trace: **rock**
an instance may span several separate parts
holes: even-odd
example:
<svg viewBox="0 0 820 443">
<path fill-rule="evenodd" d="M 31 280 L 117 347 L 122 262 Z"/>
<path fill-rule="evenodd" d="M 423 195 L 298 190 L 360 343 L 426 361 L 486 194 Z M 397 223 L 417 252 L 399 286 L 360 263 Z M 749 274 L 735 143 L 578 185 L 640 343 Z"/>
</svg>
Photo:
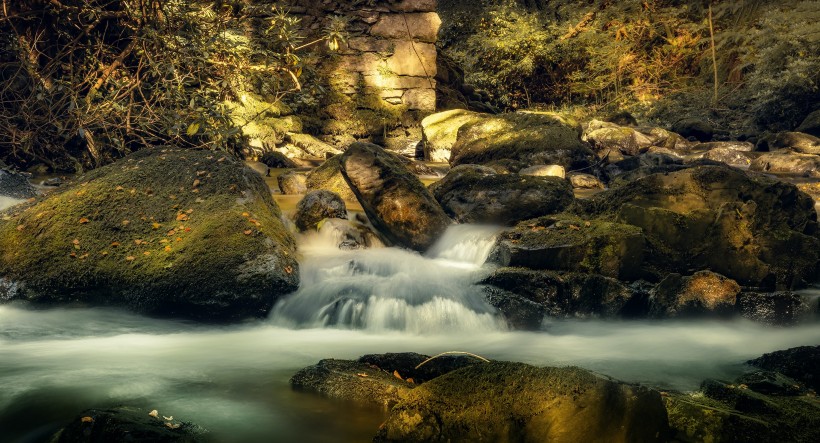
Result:
<svg viewBox="0 0 820 443">
<path fill-rule="evenodd" d="M 672 131 L 679 134 L 684 138 L 688 138 L 693 137 L 699 141 L 703 142 L 710 141 L 715 133 L 715 129 L 711 123 L 699 119 L 690 118 L 686 119 L 683 119 L 675 123 L 672 127 Z"/>
<path fill-rule="evenodd" d="M 315 168 L 308 173 L 306 177 L 306 185 L 308 190 L 316 190 L 323 189 L 331 191 L 337 194 L 345 200 L 354 202 L 357 200 L 355 195 L 341 173 L 341 155 L 337 155 L 327 160 L 321 165 Z"/>
<path fill-rule="evenodd" d="M 588 220 L 561 214 L 524 221 L 500 234 L 489 260 L 502 266 L 506 266 L 600 274 L 607 277 L 625 280 L 635 280 L 643 275 L 642 264 L 644 257 L 646 240 L 641 229 L 631 225 L 592 219 Z"/>
<path fill-rule="evenodd" d="M 790 292 L 760 293 L 749 292 L 739 294 L 737 302 L 737 309 L 743 317 L 763 323 L 782 326 L 795 324 L 810 316 L 809 305 L 797 294 Z"/>
<path fill-rule="evenodd" d="M 805 390 L 801 388 L 799 382 L 795 380 L 777 372 L 767 371 L 755 371 L 750 373 L 744 374 L 737 379 L 736 382 L 743 385 L 755 392 L 767 395 L 793 396 L 802 394 Z"/>
<path fill-rule="evenodd" d="M 44 186 L 58 187 L 64 184 L 65 182 L 64 178 L 58 177 L 54 177 L 45 180 L 40 184 Z"/>
<path fill-rule="evenodd" d="M 519 174 L 524 175 L 528 175 L 540 177 L 554 177 L 565 178 L 566 174 L 564 167 L 559 165 L 537 165 L 525 168 L 524 168 L 519 171 Z"/>
<path fill-rule="evenodd" d="M 650 299 L 650 313 L 656 317 L 682 317 L 712 315 L 727 316 L 734 314 L 740 287 L 736 282 L 721 275 L 708 271 L 700 271 L 688 277 L 683 277 L 678 274 L 669 274 L 656 286 Z"/>
<path fill-rule="evenodd" d="M 801 132 L 805 133 L 810 134 L 816 137 L 820 137 L 820 109 L 818 109 L 808 115 L 803 121 L 796 129 L 797 132 Z"/>
<path fill-rule="evenodd" d="M 648 310 L 647 297 L 639 291 L 626 286 L 617 280 L 596 274 L 568 273 L 535 270 L 523 268 L 501 268 L 482 281 L 481 285 L 487 285 L 486 293 L 488 301 L 500 311 L 517 328 L 528 325 L 522 329 L 537 329 L 544 315 L 555 318 L 587 318 L 591 317 L 604 318 L 628 318 L 644 316 Z"/>
<path fill-rule="evenodd" d="M 587 220 L 600 218 L 636 229 L 646 238 L 649 249 L 642 256 L 647 259 L 644 267 L 659 276 L 674 272 L 687 275 L 694 270 L 709 269 L 736 281 L 741 285 L 781 290 L 800 286 L 817 279 L 820 242 L 813 200 L 793 185 L 724 166 L 699 166 L 673 172 L 653 174 L 595 195 L 577 205 L 575 212 Z"/>
<path fill-rule="evenodd" d="M 353 143 L 341 158 L 341 172 L 375 228 L 390 241 L 396 244 L 420 251 L 425 250 L 435 242 L 451 222 L 443 210 L 422 183 L 406 168 L 398 157 L 373 144 L 365 143 Z"/>
<path fill-rule="evenodd" d="M 165 149 L 143 149 L 113 164 L 92 171 L 25 208 L 14 211 L 7 220 L 0 220 L 0 249 L 7 252 L 0 257 L 0 276 L 17 283 L 20 290 L 0 295 L 0 300 L 21 299 L 44 304 L 73 303 L 120 306 L 143 313 L 211 321 L 235 321 L 253 317 L 264 317 L 278 298 L 297 289 L 299 282 L 294 240 L 282 223 L 280 212 L 261 176 L 237 160 L 208 151 Z"/>
<path fill-rule="evenodd" d="M 317 230 L 321 236 L 332 238 L 338 248 L 344 250 L 384 247 L 384 244 L 375 232 L 368 226 L 364 224 L 349 220 L 336 218 L 327 218 L 317 224 Z"/>
<path fill-rule="evenodd" d="M 708 142 L 695 144 L 689 148 L 692 151 L 709 151 L 717 149 L 737 151 L 740 152 L 751 152 L 755 150 L 755 145 L 749 142 L 743 141 L 717 141 L 713 142 Z"/>
<path fill-rule="evenodd" d="M 659 127 L 642 127 L 636 129 L 649 139 L 654 147 L 656 147 L 676 153 L 680 153 L 687 152 L 692 145 L 693 144 L 679 134 Z"/>
<path fill-rule="evenodd" d="M 297 227 L 301 231 L 305 231 L 315 229 L 317 224 L 323 220 L 329 218 L 347 219 L 347 211 L 344 201 L 336 194 L 330 191 L 324 190 L 309 191 L 298 203 L 294 217 L 294 221 Z"/>
<path fill-rule="evenodd" d="M 606 117 L 606 121 L 613 123 L 620 126 L 636 126 L 637 122 L 636 118 L 630 113 L 627 111 L 620 111 L 610 115 Z"/>
<path fill-rule="evenodd" d="M 808 176 L 817 173 L 820 169 L 820 156 L 816 155 L 795 153 L 790 150 L 785 149 L 762 154 L 750 164 L 750 170 L 773 173 L 788 174 L 803 176 Z"/>
<path fill-rule="evenodd" d="M 625 155 L 636 155 L 645 151 L 653 144 L 651 139 L 634 129 L 626 127 L 604 127 L 598 129 L 590 130 L 583 135 L 582 140 L 588 141 L 593 147 L 600 157 L 604 157 L 611 151 L 615 151 Z"/>
<path fill-rule="evenodd" d="M 285 169 L 290 168 L 296 168 L 297 166 L 292 160 L 280 152 L 276 151 L 270 151 L 264 153 L 260 160 L 265 165 L 270 168 L 281 168 Z"/>
<path fill-rule="evenodd" d="M 560 165 L 569 170 L 587 167 L 595 163 L 595 156 L 589 146 L 580 140 L 578 128 L 559 116 L 550 114 L 516 113 L 488 117 L 475 122 L 464 124 L 458 131 L 457 139 L 452 148 L 450 162 L 454 166 L 465 164 L 483 164 L 487 165 L 504 160 L 508 161 L 511 171 L 516 172 L 525 167 L 542 164 L 553 164 Z"/>
<path fill-rule="evenodd" d="M 820 345 L 814 346 L 805 346 L 769 353 L 747 362 L 750 365 L 771 371 L 776 371 L 806 384 L 807 387 L 816 391 L 820 391 L 820 373 L 817 368 L 820 368 Z"/>
<path fill-rule="evenodd" d="M 17 199 L 28 199 L 36 196 L 36 190 L 29 182 L 26 176 L 20 173 L 7 169 L 0 168 L 0 197 L 7 197 Z"/>
<path fill-rule="evenodd" d="M 375 366 L 390 374 L 397 375 L 406 380 L 411 380 L 418 385 L 455 370 L 465 367 L 484 363 L 477 358 L 465 355 L 442 355 L 431 359 L 431 356 L 408 352 L 406 353 L 392 353 L 364 355 L 358 359 L 359 362 Z"/>
<path fill-rule="evenodd" d="M 676 432 L 674 441 L 691 442 L 736 443 L 756 443 L 762 441 L 777 441 L 777 435 L 762 421 L 739 413 L 726 405 L 716 405 L 713 400 L 705 398 L 702 392 L 697 392 L 692 394 L 669 393 L 664 397 L 670 425 Z"/>
<path fill-rule="evenodd" d="M 573 201 L 572 188 L 566 180 L 556 177 L 539 177 L 515 174 L 496 174 L 486 167 L 475 165 L 461 165 L 454 168 L 443 178 L 430 186 L 430 191 L 449 216 L 462 223 L 495 224 L 510 225 L 519 221 L 560 212 L 568 207 Z"/>
<path fill-rule="evenodd" d="M 743 151 L 741 151 L 726 147 L 716 147 L 704 153 L 703 158 L 724 163 L 730 166 L 742 168 L 746 168 L 750 166 L 752 161 Z M 716 143 L 726 143 L 724 142 L 713 142 Z"/>
<path fill-rule="evenodd" d="M 364 362 L 332 359 L 324 359 L 317 364 L 298 371 L 290 380 L 292 388 L 299 391 L 315 393 L 333 399 L 342 400 L 359 404 L 380 406 L 386 409 L 393 407 L 414 385 L 378 368 Z"/>
<path fill-rule="evenodd" d="M 608 442 L 642 442 L 665 441 L 669 435 L 667 417 L 660 395 L 655 391 L 614 381 L 578 368 L 539 368 L 520 363 L 492 362 L 469 366 L 438 377 L 408 392 L 402 401 L 395 406 L 373 440 L 378 442 L 401 441 L 534 441 L 565 442 L 600 441 L 603 435 Z"/>
<path fill-rule="evenodd" d="M 580 189 L 604 189 L 605 187 L 604 183 L 594 175 L 582 173 L 571 173 L 569 176 L 570 183 L 572 184 L 573 188 Z"/>
<path fill-rule="evenodd" d="M 341 151 L 330 145 L 308 134 L 298 133 L 288 133 L 284 139 L 301 150 L 309 157 L 325 159 L 341 153 Z"/>
<path fill-rule="evenodd" d="M 277 182 L 281 192 L 284 195 L 292 195 L 305 194 L 307 191 L 307 178 L 305 174 L 294 171 L 289 171 L 276 177 L 277 178 Z"/>
<path fill-rule="evenodd" d="M 785 131 L 777 134 L 774 140 L 769 146 L 770 150 L 781 149 L 790 149 L 798 153 L 807 154 L 820 155 L 820 138 L 813 135 L 800 132 L 791 132 Z"/>
<path fill-rule="evenodd" d="M 106 409 L 89 409 L 84 411 L 65 427 L 52 437 L 51 441 L 55 443 L 119 442 L 135 441 L 151 443 L 161 443 L 180 442 L 189 443 L 209 441 L 206 430 L 194 424 L 177 420 L 164 420 L 162 416 L 168 413 L 164 411 L 156 417 L 149 415 L 150 411 L 129 407 L 121 406 L 116 408 Z"/>
<path fill-rule="evenodd" d="M 476 122 L 486 117 L 486 115 L 473 112 L 462 109 L 455 109 L 430 115 L 424 118 L 421 123 L 423 132 L 422 142 L 425 160 L 435 162 L 448 162 L 451 155 L 451 148 L 455 144 L 459 128 L 466 124 Z"/>
<path fill-rule="evenodd" d="M 433 43 L 436 41 L 439 28 L 442 22 L 437 13 L 433 12 L 426 12 L 422 13 L 386 14 L 381 16 L 380 20 L 374 24 L 370 31 L 371 35 L 391 39 L 415 39 L 422 42 Z"/>
</svg>

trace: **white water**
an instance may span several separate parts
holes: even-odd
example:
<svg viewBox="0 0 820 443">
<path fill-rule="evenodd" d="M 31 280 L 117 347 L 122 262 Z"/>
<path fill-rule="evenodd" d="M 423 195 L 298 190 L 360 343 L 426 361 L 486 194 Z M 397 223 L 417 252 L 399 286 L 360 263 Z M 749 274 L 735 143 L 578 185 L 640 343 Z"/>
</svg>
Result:
<svg viewBox="0 0 820 443">
<path fill-rule="evenodd" d="M 342 405 L 290 390 L 287 380 L 294 372 L 323 358 L 355 358 L 363 354 L 410 351 L 431 354 L 452 350 L 473 352 L 489 358 L 520 361 L 538 365 L 577 365 L 618 378 L 666 389 L 694 390 L 704 378 L 734 378 L 745 370 L 744 361 L 775 350 L 820 343 L 820 322 L 789 328 L 772 328 L 746 321 L 651 322 L 557 321 L 546 324 L 544 332 L 510 332 L 501 327 L 468 284 L 487 272 L 479 266 L 488 252 L 492 231 L 460 226 L 449 233 L 428 257 L 392 249 L 361 251 L 333 251 L 320 239 L 303 239 L 303 289 L 278 307 L 270 321 L 223 327 L 148 318 L 111 309 L 74 309 L 32 310 L 20 305 L 0 305 L 0 442 L 43 441 L 57 428 L 86 408 L 128 404 L 204 425 L 218 442 L 281 441 L 320 442 L 369 441 L 382 418 L 380 413 Z M 331 315 L 326 307 L 339 305 L 333 295 L 343 287 L 352 315 Z"/>
<path fill-rule="evenodd" d="M 10 197 L 4 196 L 0 196 L 0 211 L 1 211 L 17 204 L 24 202 L 26 200 L 12 198 Z"/>
</svg>

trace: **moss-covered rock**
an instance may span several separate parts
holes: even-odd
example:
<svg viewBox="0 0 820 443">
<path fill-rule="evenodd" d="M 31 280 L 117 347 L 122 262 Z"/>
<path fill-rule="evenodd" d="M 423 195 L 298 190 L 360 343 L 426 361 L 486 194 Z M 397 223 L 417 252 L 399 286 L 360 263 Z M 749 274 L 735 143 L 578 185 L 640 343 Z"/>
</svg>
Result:
<svg viewBox="0 0 820 443">
<path fill-rule="evenodd" d="M 306 177 L 306 184 L 307 190 L 318 190 L 322 189 L 334 192 L 340 196 L 346 201 L 355 201 L 357 200 L 355 195 L 341 173 L 341 168 L 340 163 L 341 159 L 341 155 L 336 155 L 327 160 L 319 166 L 310 171 Z"/>
<path fill-rule="evenodd" d="M 648 389 L 621 383 L 598 376 L 579 368 L 539 368 L 520 363 L 492 362 L 467 367 L 442 375 L 408 392 L 392 410 L 387 420 L 378 432 L 375 441 L 493 441 L 516 442 L 650 442 L 666 440 L 668 429 L 667 415 L 659 394 Z"/>
<path fill-rule="evenodd" d="M 820 374 L 818 374 L 818 368 L 820 368 L 820 345 L 813 346 L 804 346 L 768 353 L 758 358 L 746 362 L 753 366 L 773 371 L 777 371 L 804 383 L 810 388 L 820 392 Z"/>
<path fill-rule="evenodd" d="M 504 266 L 517 266 L 530 268 L 591 273 L 624 280 L 635 280 L 643 275 L 643 263 L 646 245 L 644 234 L 640 228 L 625 223 L 609 222 L 592 218 L 580 218 L 564 214 L 559 214 L 521 222 L 514 227 L 500 234 L 489 260 Z"/>
<path fill-rule="evenodd" d="M 767 172 L 777 174 L 786 174 L 802 176 L 810 176 L 820 174 L 820 156 L 811 154 L 806 154 L 796 153 L 788 149 L 782 149 L 776 151 L 765 153 L 754 159 L 750 165 L 749 169 L 753 171 Z"/>
<path fill-rule="evenodd" d="M 672 272 L 689 274 L 694 270 L 710 269 L 747 286 L 787 289 L 800 286 L 817 279 L 820 254 L 820 240 L 818 236 L 817 217 L 812 199 L 792 185 L 724 166 L 701 166 L 663 174 L 653 174 L 596 195 L 576 208 L 575 212 L 586 218 L 602 218 L 639 229 L 647 239 L 649 246 L 645 255 L 647 268 L 660 275 Z"/>
<path fill-rule="evenodd" d="M 164 420 L 160 414 L 136 408 L 121 406 L 116 408 L 106 409 L 89 409 L 81 413 L 64 428 L 52 437 L 52 443 L 126 442 L 133 441 L 149 443 L 192 443 L 209 441 L 207 431 L 199 426 L 188 422 L 181 422 L 177 420 Z M 163 411 L 165 415 L 174 416 Z"/>
<path fill-rule="evenodd" d="M 420 251 L 427 250 L 452 222 L 423 184 L 405 166 L 401 159 L 378 146 L 368 143 L 353 143 L 341 157 L 341 172 L 351 189 L 352 189 L 374 227 L 392 243 Z"/>
<path fill-rule="evenodd" d="M 488 115 L 474 112 L 462 109 L 455 109 L 430 115 L 424 118 L 421 123 L 423 133 L 422 142 L 425 161 L 444 162 L 449 161 L 451 153 L 451 147 L 455 144 L 459 128 L 468 123 L 476 122 L 484 118 L 488 117 Z"/>
<path fill-rule="evenodd" d="M 494 116 L 462 125 L 458 131 L 457 139 L 451 150 L 450 164 L 454 166 L 462 164 L 488 164 L 505 160 L 512 171 L 516 172 L 522 168 L 539 164 L 558 164 L 569 170 L 587 167 L 594 163 L 594 154 L 588 145 L 581 141 L 578 129 L 557 115 L 530 113 L 517 113 Z"/>
<path fill-rule="evenodd" d="M 599 128 L 589 131 L 584 134 L 583 139 L 591 144 L 600 157 L 605 157 L 611 151 L 616 151 L 626 155 L 636 155 L 645 151 L 648 147 L 652 145 L 652 140 L 646 136 L 632 128 L 616 126 L 617 127 L 605 127 Z"/>
<path fill-rule="evenodd" d="M 497 174 L 491 169 L 476 165 L 461 165 L 454 168 L 441 180 L 432 184 L 429 189 L 448 215 L 463 223 L 483 223 L 509 225 L 528 219 L 560 212 L 567 208 L 574 199 L 571 185 L 566 180 L 556 177 L 542 177 L 514 174 Z"/>
<path fill-rule="evenodd" d="M 735 307 L 741 288 L 736 282 L 721 275 L 708 271 L 700 271 L 686 277 L 673 273 L 666 276 L 656 287 L 650 300 L 650 313 L 657 317 L 677 317 L 711 315 L 728 316 L 735 313 Z"/>
<path fill-rule="evenodd" d="M 123 306 L 139 312 L 214 321 L 231 321 L 266 315 L 278 297 L 296 289 L 299 282 L 294 240 L 282 224 L 279 210 L 262 178 L 239 161 L 214 152 L 170 149 L 144 149 L 118 162 L 78 177 L 73 184 L 4 215 L 0 223 L 0 277 L 17 283 L 16 290 L 5 290 L 0 300 L 23 299 L 44 303 L 81 303 Z"/>
</svg>

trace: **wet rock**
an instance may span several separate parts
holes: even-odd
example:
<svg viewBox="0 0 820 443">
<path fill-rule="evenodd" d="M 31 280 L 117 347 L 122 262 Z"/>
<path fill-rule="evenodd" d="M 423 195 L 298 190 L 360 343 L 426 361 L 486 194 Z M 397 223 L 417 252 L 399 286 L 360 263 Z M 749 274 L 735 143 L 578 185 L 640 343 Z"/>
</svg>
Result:
<svg viewBox="0 0 820 443">
<path fill-rule="evenodd" d="M 500 289 L 492 286 L 485 287 L 485 298 L 490 305 L 496 308 L 511 329 L 518 330 L 539 330 L 544 318 L 548 313 L 545 307 L 517 293 Z"/>
<path fill-rule="evenodd" d="M 413 388 L 414 384 L 398 378 L 392 374 L 365 362 L 333 359 L 324 359 L 317 364 L 303 369 L 296 373 L 290 380 L 292 388 L 299 391 L 315 393 L 331 399 L 347 401 L 359 404 L 380 406 L 389 409 L 399 401 L 403 395 Z"/>
<path fill-rule="evenodd" d="M 670 274 L 657 285 L 650 300 L 651 305 L 650 312 L 654 317 L 681 317 L 710 315 L 727 316 L 734 314 L 736 302 L 741 289 L 736 282 L 721 275 L 710 271 L 700 271 L 688 277 L 684 277 L 678 274 Z"/>
<path fill-rule="evenodd" d="M 339 249 L 346 250 L 382 247 L 385 245 L 375 232 L 367 225 L 350 220 L 335 218 L 327 218 L 317 224 L 316 228 L 320 235 L 332 238 L 334 243 Z"/>
<path fill-rule="evenodd" d="M 816 110 L 808 115 L 803 121 L 796 129 L 797 132 L 801 132 L 805 133 L 810 134 L 816 137 L 820 137 L 820 110 Z"/>
<path fill-rule="evenodd" d="M 398 157 L 373 144 L 365 143 L 353 143 L 341 158 L 341 172 L 356 196 L 374 227 L 391 242 L 416 250 L 423 251 L 432 245 L 451 222 L 443 210 L 422 183 L 406 168 Z"/>
<path fill-rule="evenodd" d="M 299 149 L 304 152 L 303 158 L 306 157 L 325 159 L 341 153 L 341 151 L 309 134 L 297 133 L 288 133 L 285 138 L 285 140 Z"/>
<path fill-rule="evenodd" d="M 330 191 L 324 190 L 309 191 L 297 205 L 296 211 L 294 215 L 294 221 L 297 227 L 301 231 L 305 231 L 314 229 L 318 223 L 325 219 L 330 218 L 347 219 L 347 213 L 344 201 L 336 194 Z"/>
<path fill-rule="evenodd" d="M 270 168 L 295 168 L 298 166 L 292 160 L 280 152 L 276 151 L 271 151 L 264 153 L 260 160 L 264 164 Z"/>
<path fill-rule="evenodd" d="M 19 284 L 18 298 L 44 304 L 77 303 L 120 306 L 142 313 L 219 322 L 265 316 L 279 297 L 295 290 L 299 282 L 294 240 L 281 221 L 281 214 L 261 176 L 237 160 L 207 151 L 164 149 L 144 149 L 114 164 L 97 169 L 56 190 L 28 207 L 12 212 L 8 220 L 0 220 L 0 250 L 9 252 L 0 257 L 0 275 Z"/>
<path fill-rule="evenodd" d="M 667 415 L 659 394 L 653 391 L 603 378 L 578 368 L 539 368 L 520 363 L 492 362 L 462 368 L 436 378 L 407 393 L 402 401 L 395 406 L 374 440 L 379 442 L 396 441 L 539 441 L 562 442 L 597 441 L 605 435 L 608 442 L 641 442 L 666 441 L 668 429 Z"/>
<path fill-rule="evenodd" d="M 512 171 L 516 172 L 525 167 L 541 164 L 553 164 L 560 165 L 567 169 L 577 169 L 589 166 L 595 162 L 594 154 L 588 145 L 580 140 L 578 128 L 558 115 L 531 113 L 516 113 L 488 117 L 476 122 L 465 124 L 459 129 L 457 139 L 452 148 L 450 162 L 453 166 L 464 164 L 487 164 L 507 160 Z"/>
<path fill-rule="evenodd" d="M 752 161 L 751 158 L 742 151 L 737 150 L 725 147 L 717 147 L 708 151 L 703 154 L 703 158 L 724 163 L 730 166 L 745 168 L 750 166 Z M 714 142 L 717 143 L 724 143 L 722 142 Z"/>
<path fill-rule="evenodd" d="M 763 138 L 760 143 L 761 150 L 772 151 L 783 149 L 788 149 L 799 153 L 816 155 L 820 154 L 820 138 L 813 135 L 800 132 L 794 132 L 785 131 Z"/>
<path fill-rule="evenodd" d="M 341 155 L 337 155 L 332 157 L 319 166 L 310 171 L 306 177 L 306 185 L 308 190 L 317 190 L 322 189 L 331 191 L 337 194 L 346 201 L 355 201 L 357 200 L 355 195 L 341 173 Z"/>
<path fill-rule="evenodd" d="M 277 177 L 277 182 L 281 192 L 284 195 L 298 195 L 307 193 L 307 178 L 305 174 L 294 171 L 288 171 L 287 173 L 281 174 Z"/>
<path fill-rule="evenodd" d="M 126 442 L 166 443 L 177 442 L 191 443 L 209 441 L 206 430 L 194 424 L 177 420 L 164 420 L 160 413 L 156 417 L 149 415 L 150 411 L 122 406 L 109 409 L 91 409 L 84 411 L 69 424 L 51 438 L 54 443 Z"/>
<path fill-rule="evenodd" d="M 747 362 L 750 365 L 771 371 L 776 371 L 806 384 L 806 386 L 816 391 L 820 391 L 820 349 L 820 345 L 815 346 L 805 346 L 769 353 Z"/>
<path fill-rule="evenodd" d="M 7 197 L 17 199 L 28 199 L 36 196 L 36 190 L 29 182 L 26 176 L 18 172 L 13 171 L 9 169 L 0 168 L 0 197 Z"/>
<path fill-rule="evenodd" d="M 645 136 L 650 139 L 652 146 L 669 151 L 669 152 L 679 154 L 687 152 L 693 144 L 679 134 L 659 127 L 644 127 L 640 128 L 635 128 Z"/>
<path fill-rule="evenodd" d="M 614 151 L 620 152 L 621 154 L 633 156 L 645 151 L 653 143 L 651 139 L 632 128 L 619 126 L 613 127 L 605 127 L 588 131 L 584 135 L 582 139 L 589 142 L 601 157 L 606 156 L 609 152 Z"/>
<path fill-rule="evenodd" d="M 423 119 L 421 123 L 423 132 L 422 142 L 425 161 L 440 162 L 448 162 L 450 158 L 452 146 L 456 141 L 458 131 L 464 124 L 476 122 L 486 117 L 486 115 L 462 109 L 455 109 L 430 115 Z"/>
<path fill-rule="evenodd" d="M 692 151 L 709 151 L 717 149 L 737 151 L 740 152 L 751 152 L 755 150 L 755 145 L 746 141 L 717 141 L 713 142 L 697 143 L 689 149 Z"/>
<path fill-rule="evenodd" d="M 687 119 L 683 119 L 675 123 L 672 127 L 672 131 L 681 135 L 682 137 L 687 138 L 693 137 L 699 141 L 704 142 L 711 140 L 715 132 L 715 129 L 712 124 L 706 121 L 698 119 L 689 118 Z"/>
<path fill-rule="evenodd" d="M 430 186 L 430 191 L 449 216 L 462 223 L 478 223 L 510 225 L 519 221 L 559 212 L 567 208 L 573 201 L 572 187 L 566 180 L 556 177 L 542 177 L 514 174 L 497 174 L 485 167 L 474 165 L 461 165 L 452 169 L 444 178 Z"/>
<path fill-rule="evenodd" d="M 796 153 L 790 150 L 785 149 L 762 154 L 752 162 L 749 169 L 753 171 L 757 171 L 773 173 L 788 174 L 803 176 L 809 176 L 820 171 L 820 156 L 811 154 L 804 154 Z"/>
<path fill-rule="evenodd" d="M 570 183 L 572 184 L 573 188 L 580 189 L 604 189 L 605 187 L 604 183 L 597 177 L 591 174 L 577 173 L 571 173 L 569 176 Z"/>
<path fill-rule="evenodd" d="M 797 294 L 790 292 L 758 293 L 752 292 L 740 293 L 737 302 L 737 309 L 743 317 L 763 323 L 775 325 L 791 325 L 796 324 L 810 315 L 809 305 Z"/>
<path fill-rule="evenodd" d="M 564 167 L 559 165 L 537 165 L 525 168 L 524 168 L 519 171 L 519 174 L 524 175 L 528 175 L 540 177 L 554 177 L 565 178 L 566 174 Z"/>
<path fill-rule="evenodd" d="M 483 363 L 479 359 L 465 355 L 442 355 L 430 360 L 431 356 L 411 352 L 403 353 L 371 354 L 360 357 L 357 361 L 375 366 L 390 374 L 398 375 L 405 380 L 413 380 L 415 384 L 423 383 L 450 372 L 465 367 Z"/>
</svg>

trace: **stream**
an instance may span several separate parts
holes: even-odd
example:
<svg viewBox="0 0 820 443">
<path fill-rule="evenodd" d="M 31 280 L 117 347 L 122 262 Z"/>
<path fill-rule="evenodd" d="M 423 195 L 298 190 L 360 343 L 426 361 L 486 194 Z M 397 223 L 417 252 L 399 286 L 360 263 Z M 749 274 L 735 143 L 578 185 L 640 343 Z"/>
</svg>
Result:
<svg viewBox="0 0 820 443">
<path fill-rule="evenodd" d="M 302 284 L 298 291 L 277 303 L 268 320 L 229 326 L 204 325 L 186 321 L 150 318 L 114 309 L 76 307 L 37 310 L 23 304 L 0 305 L 0 442 L 43 442 L 84 409 L 128 405 L 204 426 L 214 442 L 285 441 L 320 442 L 369 442 L 386 414 L 382 411 L 342 404 L 291 390 L 287 381 L 299 369 L 325 358 L 356 358 L 364 354 L 409 351 L 432 354 L 448 351 L 467 351 L 493 359 L 513 360 L 539 365 L 576 365 L 621 379 L 665 389 L 696 390 L 703 378 L 732 378 L 749 369 L 742 362 L 770 351 L 820 343 L 820 323 L 815 321 L 789 328 L 769 327 L 749 321 L 641 321 L 553 320 L 544 323 L 541 332 L 509 332 L 474 283 L 493 270 L 484 264 L 497 230 L 489 226 L 453 225 L 427 255 L 394 248 L 342 251 L 335 248 L 333 235 L 315 233 L 300 238 Z M 803 294 L 817 301 L 820 289 L 805 290 Z"/>
</svg>

